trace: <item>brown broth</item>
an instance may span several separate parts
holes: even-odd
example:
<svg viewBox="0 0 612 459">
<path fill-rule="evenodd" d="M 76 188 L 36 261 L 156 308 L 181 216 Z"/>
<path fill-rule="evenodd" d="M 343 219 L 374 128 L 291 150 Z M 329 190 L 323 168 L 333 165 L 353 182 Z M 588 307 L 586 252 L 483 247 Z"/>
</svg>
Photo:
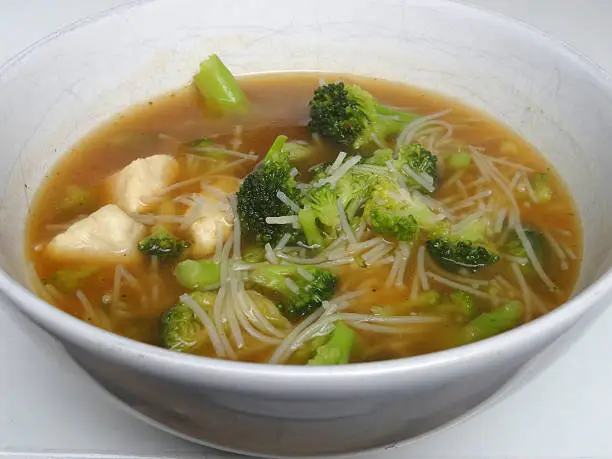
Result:
<svg viewBox="0 0 612 459">
<path fill-rule="evenodd" d="M 240 151 L 263 155 L 277 135 L 282 134 L 297 140 L 311 140 L 306 126 L 308 119 L 308 101 L 319 82 L 320 74 L 296 73 L 245 77 L 239 81 L 252 103 L 252 115 L 244 119 L 219 119 L 207 113 L 196 90 L 191 86 L 131 109 L 95 131 L 64 156 L 38 190 L 28 223 L 26 252 L 39 276 L 46 284 L 56 270 L 92 266 L 91 262 L 62 262 L 48 258 L 40 249 L 81 213 L 86 214 L 111 201 L 104 191 L 104 179 L 137 158 L 159 153 L 175 153 L 182 167 L 179 181 L 206 174 L 223 164 L 191 159 L 176 152 L 180 143 L 206 136 L 214 138 L 217 143 L 229 145 L 236 134 L 234 125 L 239 124 L 242 128 Z M 102 300 L 112 290 L 114 266 L 100 266 L 98 273 L 83 284 L 82 291 L 100 314 L 95 320 L 86 314 L 81 303 L 73 293 L 52 296 L 51 301 L 59 308 L 72 315 L 96 323 L 124 336 L 157 345 L 159 318 L 186 291 L 174 280 L 172 264 L 161 263 L 156 270 L 148 258 L 142 257 L 138 263 L 128 266 L 129 271 L 141 282 L 138 290 L 126 284 L 122 290 L 122 304 L 113 306 Z M 454 126 L 453 140 L 484 148 L 488 156 L 497 156 L 537 171 L 545 171 L 551 167 L 546 160 L 527 143 L 500 123 L 454 99 L 406 85 L 381 80 L 342 76 L 343 80 L 358 83 L 385 103 L 426 115 L 453 108 L 443 119 Z M 560 289 L 551 293 L 538 278 L 530 280 L 530 287 L 546 308 L 540 310 L 536 306 L 526 319 L 534 318 L 561 304 L 570 296 L 579 271 L 582 246 L 580 224 L 571 197 L 556 174 L 551 171 L 551 184 L 555 198 L 547 204 L 530 204 L 527 191 L 520 193 L 522 222 L 545 230 L 577 256 L 575 260 L 568 260 L 568 269 L 563 269 L 551 250 L 545 271 Z M 357 329 L 359 339 L 352 361 L 384 360 L 431 352 L 447 347 L 449 333 L 458 330 L 459 324 L 446 323 L 429 326 L 426 334 L 385 334 Z M 369 313 L 372 306 L 397 303 L 409 297 L 415 271 L 416 251 L 412 250 L 404 288 L 387 288 L 383 286 L 392 265 L 379 265 L 366 269 L 352 265 L 334 269 L 340 277 L 338 293 L 366 289 L 370 292 L 350 304 L 349 312 Z M 57 210 L 69 184 L 96 190 L 95 203 L 79 212 L 67 213 Z M 521 298 L 520 289 L 508 263 L 503 261 L 474 275 L 475 279 L 491 279 L 500 274 L 514 286 L 514 291 L 504 289 L 498 294 L 505 298 Z M 251 339 L 238 354 L 240 360 L 262 362 L 268 360 L 274 348 Z M 257 161 L 246 161 L 213 175 L 222 186 L 248 174 Z M 150 212 L 163 214 L 184 212 L 185 206 L 170 203 L 170 199 L 185 193 L 199 191 L 199 183 L 168 193 L 168 199 Z M 445 180 L 451 177 L 451 171 L 441 170 L 440 188 L 432 196 L 444 202 L 461 192 L 458 185 L 444 187 Z M 461 184 L 468 187 L 482 176 L 473 163 L 461 178 Z M 323 148 L 311 164 L 334 158 L 338 151 Z M 516 171 L 512 167 L 497 163 L 499 169 L 509 182 Z M 450 278 L 428 258 L 427 269 Z M 453 290 L 429 280 L 433 287 L 442 292 Z M 206 346 L 198 352 L 203 355 L 214 355 L 212 347 Z M 472 207 L 457 213 L 467 215 L 477 208 Z M 179 235 L 184 235 L 177 224 L 171 229 Z M 485 310 L 491 306 L 477 299 L 477 303 Z M 465 198 L 457 198 L 447 206 L 452 207 Z M 325 74 L 324 78 L 329 81 L 340 76 Z M 301 362 L 298 353 L 289 361 Z"/>
</svg>

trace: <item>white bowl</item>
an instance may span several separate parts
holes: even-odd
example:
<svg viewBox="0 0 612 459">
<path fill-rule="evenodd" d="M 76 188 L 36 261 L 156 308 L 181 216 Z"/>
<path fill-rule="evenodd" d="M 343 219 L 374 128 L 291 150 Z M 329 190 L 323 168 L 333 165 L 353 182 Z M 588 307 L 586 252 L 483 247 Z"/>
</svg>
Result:
<svg viewBox="0 0 612 459">
<path fill-rule="evenodd" d="M 62 342 L 76 361 L 110 392 L 154 424 L 189 439 L 226 450 L 275 456 L 299 456 L 353 452 L 392 444 L 425 433 L 460 416 L 492 395 L 528 361 L 571 328 L 586 313 L 604 307 L 612 286 L 610 269 L 612 201 L 606 198 L 612 170 L 612 90 L 601 72 L 561 45 L 516 22 L 455 3 L 439 0 L 312 0 L 305 2 L 231 0 L 163 0 L 137 3 L 60 32 L 11 60 L 0 71 L 0 180 L 3 190 L 0 211 L 0 287 L 18 309 Z M 188 83 L 200 60 L 215 51 L 237 73 L 309 69 L 370 75 L 402 81 L 452 95 L 495 116 L 525 137 L 553 162 L 573 193 L 584 225 L 584 264 L 574 299 L 542 318 L 492 339 L 448 351 L 393 361 L 322 368 L 273 366 L 231 362 L 178 354 L 118 337 L 73 318 L 34 296 L 26 287 L 24 228 L 28 205 L 35 190 L 57 158 L 95 126 L 129 106 Z"/>
</svg>

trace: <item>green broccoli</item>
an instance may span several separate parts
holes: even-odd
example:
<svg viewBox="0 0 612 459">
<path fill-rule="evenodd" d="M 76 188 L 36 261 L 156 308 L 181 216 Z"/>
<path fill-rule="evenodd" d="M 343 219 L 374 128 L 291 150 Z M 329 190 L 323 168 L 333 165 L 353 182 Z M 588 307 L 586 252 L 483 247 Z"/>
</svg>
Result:
<svg viewBox="0 0 612 459">
<path fill-rule="evenodd" d="M 374 151 L 370 156 L 366 157 L 363 162 L 364 164 L 373 165 L 384 167 L 388 167 L 387 166 L 388 161 L 393 161 L 393 150 L 388 148 L 383 148 Z"/>
<path fill-rule="evenodd" d="M 306 143 L 295 141 L 285 142 L 283 149 L 288 155 L 289 160 L 292 162 L 302 162 L 307 160 L 311 158 L 313 154 L 313 147 Z"/>
<path fill-rule="evenodd" d="M 470 320 L 478 315 L 478 310 L 471 295 L 463 291 L 454 291 L 444 298 L 446 299 L 436 307 L 436 311 L 442 314 L 447 315 L 455 316 L 462 320 Z"/>
<path fill-rule="evenodd" d="M 534 192 L 537 203 L 544 203 L 550 201 L 552 198 L 552 190 L 550 186 L 550 178 L 548 173 L 536 173 L 529 179 Z"/>
<path fill-rule="evenodd" d="M 220 281 L 220 265 L 212 260 L 194 260 L 188 259 L 180 262 L 175 266 L 174 274 L 178 282 L 184 287 L 191 290 L 207 289 L 218 285 Z"/>
<path fill-rule="evenodd" d="M 182 302 L 179 302 L 164 313 L 161 319 L 159 340 L 162 347 L 179 352 L 194 353 L 198 351 L 201 347 L 209 342 L 209 338 L 205 328 L 200 320 L 191 308 Z M 197 304 L 201 306 L 205 313 L 211 316 L 213 307 L 216 297 L 216 293 L 206 292 L 195 292 L 189 295 Z"/>
<path fill-rule="evenodd" d="M 242 251 L 242 260 L 247 263 L 255 263 L 264 262 L 266 258 L 265 257 L 265 246 L 258 244 L 248 244 Z"/>
<path fill-rule="evenodd" d="M 498 334 L 516 327 L 521 324 L 524 309 L 522 304 L 518 301 L 513 301 L 508 303 L 500 308 L 481 314 L 464 325 L 460 333 L 459 344 L 465 344 L 481 340 Z"/>
<path fill-rule="evenodd" d="M 499 259 L 499 256 L 483 246 L 474 244 L 470 241 L 463 241 L 453 242 L 443 238 L 439 238 L 426 241 L 426 248 L 429 254 L 441 267 L 450 272 L 456 272 L 463 268 L 472 272 L 476 272 L 481 269 L 496 263 Z"/>
<path fill-rule="evenodd" d="M 295 320 L 308 315 L 321 306 L 322 302 L 328 300 L 333 294 L 338 278 L 328 270 L 309 266 L 261 264 L 250 272 L 248 280 L 254 289 L 276 301 L 279 309 L 289 320 Z"/>
<path fill-rule="evenodd" d="M 533 227 L 525 227 L 524 230 L 526 236 L 540 264 L 544 263 L 545 256 L 547 245 L 546 241 L 542 233 Z M 501 250 L 509 255 L 514 257 L 528 259 L 526 251 L 521 241 L 516 232 L 512 232 L 510 237 Z M 526 275 L 531 276 L 535 274 L 535 271 L 530 261 L 529 263 L 520 266 L 521 271 Z"/>
<path fill-rule="evenodd" d="M 450 169 L 459 170 L 465 169 L 471 165 L 472 159 L 470 154 L 466 152 L 462 151 L 458 151 L 447 156 L 446 160 L 446 164 Z"/>
<path fill-rule="evenodd" d="M 424 193 L 431 193 L 435 190 L 438 181 L 437 166 L 437 157 L 433 154 L 417 143 L 403 146 L 398 150 L 398 158 L 396 162 L 396 168 L 405 176 L 407 185 Z M 421 179 L 421 183 L 412 176 L 417 174 Z"/>
<path fill-rule="evenodd" d="M 78 289 L 93 276 L 99 272 L 99 268 L 91 267 L 76 269 L 65 269 L 59 270 L 53 273 L 48 280 L 49 283 L 57 288 L 61 293 L 73 293 Z"/>
<path fill-rule="evenodd" d="M 307 243 L 310 247 L 322 248 L 325 244 L 325 239 L 317 223 L 317 214 L 313 208 L 309 205 L 299 211 L 298 215 L 299 223 Z"/>
<path fill-rule="evenodd" d="M 364 214 L 372 228 L 376 233 L 402 241 L 412 241 L 417 238 L 421 229 L 428 233 L 437 234 L 447 233 L 446 224 L 444 218 L 436 214 L 424 203 L 409 194 L 402 194 L 396 181 L 389 176 L 385 183 L 381 181 L 366 204 Z"/>
<path fill-rule="evenodd" d="M 291 200 L 297 204 L 301 204 L 302 197 L 301 193 L 296 187 L 296 183 L 291 174 L 292 165 L 289 161 L 287 153 L 282 150 L 287 138 L 286 136 L 278 136 L 271 147 L 261 165 L 246 177 L 237 194 L 237 208 L 243 231 L 260 242 L 275 244 L 287 233 L 296 234 L 296 229 L 290 224 L 270 224 L 266 222 L 267 217 L 277 217 L 295 214 L 291 207 L 279 199 L 278 193 L 282 192 Z"/>
<path fill-rule="evenodd" d="M 308 361 L 307 365 L 332 365 L 345 364 L 349 363 L 351 351 L 356 337 L 356 333 L 342 321 L 337 321 L 329 339 L 323 344 L 317 347 L 315 351 L 315 355 Z"/>
<path fill-rule="evenodd" d="M 181 240 L 172 235 L 170 232 L 163 227 L 159 226 L 159 227 L 154 228 L 152 234 L 141 240 L 138 244 L 138 249 L 145 254 L 152 256 L 156 256 L 161 260 L 172 260 L 180 258 L 184 250 L 191 245 L 188 241 Z"/>
<path fill-rule="evenodd" d="M 384 142 L 388 137 L 399 133 L 405 125 L 417 119 L 417 115 L 382 105 L 368 92 L 355 84 L 347 85 L 341 82 L 326 84 L 316 89 L 310 103 L 310 116 L 309 127 L 311 131 L 340 144 L 349 146 L 356 149 L 375 144 L 375 138 Z"/>
<path fill-rule="evenodd" d="M 249 104 L 246 96 L 233 75 L 223 63 L 217 55 L 214 54 L 200 64 L 200 72 L 194 76 L 194 81 L 195 85 L 209 107 L 223 113 L 243 113 L 247 111 Z"/>
</svg>

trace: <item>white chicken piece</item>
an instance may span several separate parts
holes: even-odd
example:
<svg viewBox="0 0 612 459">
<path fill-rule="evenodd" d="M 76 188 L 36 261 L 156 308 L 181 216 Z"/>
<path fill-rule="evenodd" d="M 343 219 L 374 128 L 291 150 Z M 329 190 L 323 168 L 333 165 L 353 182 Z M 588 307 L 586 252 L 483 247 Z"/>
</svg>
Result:
<svg viewBox="0 0 612 459">
<path fill-rule="evenodd" d="M 109 182 L 113 201 L 126 212 L 140 212 L 148 207 L 147 198 L 155 197 L 175 180 L 179 172 L 179 165 L 176 159 L 169 155 L 160 154 L 134 160 L 120 171 L 110 177 Z"/>
<path fill-rule="evenodd" d="M 135 221 L 116 205 L 110 204 L 99 209 L 85 218 L 74 223 L 63 232 L 55 236 L 47 246 L 46 253 L 53 258 L 72 259 L 90 259 L 102 260 L 106 259 L 113 262 L 121 261 L 123 263 L 136 260 L 139 255 L 137 247 L 139 241 L 145 233 L 145 226 Z"/>
<path fill-rule="evenodd" d="M 192 254 L 196 257 L 206 257 L 215 252 L 217 241 L 217 226 L 219 225 L 222 234 L 223 242 L 227 239 L 233 228 L 233 222 L 234 216 L 231 208 L 224 195 L 233 193 L 238 190 L 240 183 L 237 178 L 229 176 L 218 176 L 210 179 L 203 189 L 201 195 L 203 199 L 192 206 L 186 213 L 195 212 L 200 216 L 194 220 L 190 228 L 191 236 L 193 241 Z"/>
</svg>

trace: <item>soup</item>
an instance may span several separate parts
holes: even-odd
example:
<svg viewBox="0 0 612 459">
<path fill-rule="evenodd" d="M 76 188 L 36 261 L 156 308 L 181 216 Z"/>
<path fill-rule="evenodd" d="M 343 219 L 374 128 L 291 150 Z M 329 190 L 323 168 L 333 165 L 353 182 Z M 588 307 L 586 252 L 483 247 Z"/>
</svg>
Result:
<svg viewBox="0 0 612 459">
<path fill-rule="evenodd" d="M 236 81 L 215 55 L 204 63 L 193 85 L 129 110 L 88 136 L 61 160 L 42 184 L 29 214 L 27 248 L 38 293 L 58 308 L 92 324 L 123 336 L 180 352 L 227 359 L 274 364 L 339 364 L 409 357 L 471 343 L 517 327 L 561 305 L 570 295 L 579 271 L 581 254 L 580 224 L 570 195 L 553 169 L 535 149 L 500 123 L 456 100 L 407 85 L 349 75 L 296 73 L 249 76 Z"/>
</svg>

